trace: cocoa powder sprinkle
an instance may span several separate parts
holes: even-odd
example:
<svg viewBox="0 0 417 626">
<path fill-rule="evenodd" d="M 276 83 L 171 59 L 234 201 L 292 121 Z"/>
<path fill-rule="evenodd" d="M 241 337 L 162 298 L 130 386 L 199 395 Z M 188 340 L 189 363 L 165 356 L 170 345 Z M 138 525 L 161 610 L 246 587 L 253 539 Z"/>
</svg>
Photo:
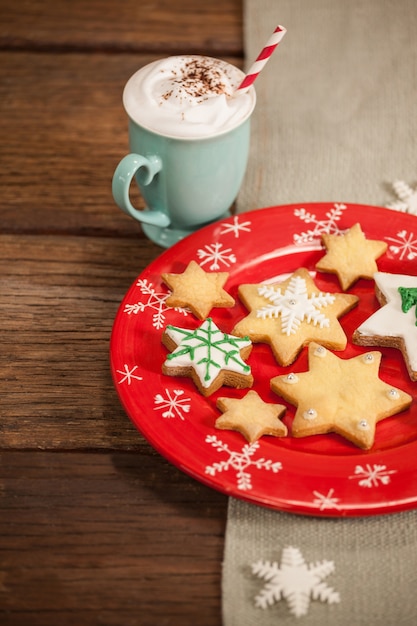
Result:
<svg viewBox="0 0 417 626">
<path fill-rule="evenodd" d="M 227 87 L 222 78 L 222 73 L 219 68 L 213 60 L 205 59 L 191 59 L 186 61 L 179 71 L 172 73 L 177 77 L 172 81 L 180 86 L 179 93 L 180 98 L 188 96 L 194 98 L 202 100 L 213 94 L 219 95 L 224 94 L 228 95 Z M 163 99 L 167 100 L 172 96 L 173 90 L 170 90 L 161 95 Z"/>
</svg>

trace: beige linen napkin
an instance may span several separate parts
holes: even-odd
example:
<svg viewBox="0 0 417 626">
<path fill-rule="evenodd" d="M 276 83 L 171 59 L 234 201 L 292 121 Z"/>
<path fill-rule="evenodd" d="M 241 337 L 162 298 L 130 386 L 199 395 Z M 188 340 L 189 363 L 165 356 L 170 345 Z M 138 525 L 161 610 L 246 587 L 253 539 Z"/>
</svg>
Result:
<svg viewBox="0 0 417 626">
<path fill-rule="evenodd" d="M 412 0 L 244 0 L 245 52 L 249 67 L 278 23 L 284 25 L 289 32 L 256 81 L 258 103 L 253 119 L 250 163 L 238 201 L 238 212 L 274 205 L 323 201 L 386 205 L 396 200 L 391 184 L 400 178 L 414 188 L 417 181 L 417 3 Z M 393 626 L 417 624 L 417 512 L 407 512 L 369 518 L 331 519 L 305 517 L 269 510 L 231 498 L 229 504 L 223 571 L 223 626 L 267 626 L 276 624 Z M 295 547 L 306 564 L 327 561 L 333 563 L 334 570 L 322 576 L 323 597 L 314 599 L 310 596 L 306 614 L 297 619 L 290 609 L 290 604 L 285 598 L 277 599 L 264 609 L 256 607 L 254 600 L 266 585 L 266 579 L 251 573 L 251 563 L 271 561 L 282 567 L 284 551 L 290 546 Z M 339 602 L 329 603 L 330 587 L 338 594 Z"/>
<path fill-rule="evenodd" d="M 384 205 L 392 201 L 391 183 L 399 178 L 414 186 L 417 182 L 417 2 L 410 0 L 244 0 L 245 53 L 248 65 L 254 60 L 277 24 L 283 24 L 289 31 L 255 82 L 258 100 L 253 119 L 250 162 L 238 205 L 240 211 L 293 202 L 340 201 Z"/>
</svg>

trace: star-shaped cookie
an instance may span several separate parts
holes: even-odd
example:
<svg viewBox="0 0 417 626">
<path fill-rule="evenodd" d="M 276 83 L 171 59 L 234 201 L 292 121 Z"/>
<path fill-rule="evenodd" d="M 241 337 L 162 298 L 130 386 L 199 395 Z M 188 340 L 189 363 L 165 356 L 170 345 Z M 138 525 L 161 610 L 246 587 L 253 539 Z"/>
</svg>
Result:
<svg viewBox="0 0 417 626">
<path fill-rule="evenodd" d="M 162 366 L 162 373 L 171 376 L 185 376 L 191 378 L 201 393 L 206 397 L 212 394 L 223 385 L 239 388 L 252 387 L 253 379 L 250 366 L 244 361 L 250 354 L 252 347 L 251 341 L 247 338 L 241 338 L 226 333 L 220 330 L 210 317 L 206 319 L 197 329 L 189 329 L 168 325 L 162 336 L 162 343 L 171 351 Z"/>
<path fill-rule="evenodd" d="M 375 289 L 377 298 L 382 307 L 375 312 L 354 331 L 352 338 L 353 343 L 366 346 L 376 346 L 397 348 L 402 352 L 411 380 L 417 381 L 417 276 L 377 272 L 374 277 L 375 281 Z"/>
<path fill-rule="evenodd" d="M 180 274 L 170 273 L 162 273 L 162 279 L 172 291 L 164 303 L 170 307 L 188 307 L 196 317 L 201 320 L 206 319 L 213 307 L 232 307 L 235 303 L 234 298 L 222 288 L 230 275 L 226 272 L 206 272 L 193 260 L 189 262 L 184 272 Z"/>
<path fill-rule="evenodd" d="M 305 345 L 315 340 L 334 350 L 343 350 L 347 344 L 347 337 L 337 319 L 352 309 L 358 303 L 358 297 L 350 294 L 336 293 L 322 293 L 316 286 L 307 269 L 301 267 L 286 280 L 280 283 L 268 285 L 264 284 L 249 284 L 241 285 L 238 290 L 239 297 L 251 313 L 236 324 L 232 332 L 239 336 L 249 336 L 252 341 L 269 344 L 278 363 L 284 367 L 291 364 Z"/>
<path fill-rule="evenodd" d="M 313 341 L 308 348 L 309 371 L 278 376 L 271 379 L 271 389 L 297 408 L 292 426 L 292 436 L 301 437 L 332 432 L 337 433 L 363 449 L 370 449 L 374 443 L 376 423 L 409 407 L 413 398 L 403 391 L 384 382 L 379 377 L 381 353 L 376 351 L 370 352 L 348 359 L 342 359 Z"/>
<path fill-rule="evenodd" d="M 264 402 L 256 391 L 250 390 L 243 398 L 239 399 L 224 397 L 217 398 L 217 406 L 224 414 L 216 420 L 215 427 L 221 429 L 236 430 L 242 434 L 251 444 L 264 435 L 270 435 L 278 437 L 283 437 L 287 435 L 287 428 L 280 420 L 286 409 L 285 405 L 268 403 Z"/>
<path fill-rule="evenodd" d="M 316 269 L 324 272 L 336 274 L 339 280 L 341 287 L 345 291 L 355 283 L 359 278 L 372 279 L 374 274 L 379 270 L 376 261 L 387 249 L 387 243 L 383 241 L 367 239 L 365 236 L 359 223 L 357 223 L 344 233 L 340 235 L 336 235 L 323 233 L 321 237 L 327 252 L 316 264 Z"/>
</svg>

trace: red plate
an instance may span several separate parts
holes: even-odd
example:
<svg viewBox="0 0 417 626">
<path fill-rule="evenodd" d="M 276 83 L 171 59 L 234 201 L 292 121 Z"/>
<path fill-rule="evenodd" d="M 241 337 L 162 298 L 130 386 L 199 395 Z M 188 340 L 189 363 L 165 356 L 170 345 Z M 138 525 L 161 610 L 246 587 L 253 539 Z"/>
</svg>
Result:
<svg viewBox="0 0 417 626">
<path fill-rule="evenodd" d="M 370 515 L 407 510 L 417 507 L 417 403 L 413 403 L 411 409 L 378 423 L 374 447 L 366 453 L 337 435 L 320 435 L 301 439 L 264 437 L 251 446 L 239 433 L 215 429 L 214 424 L 220 413 L 215 405 L 218 396 L 242 397 L 247 391 L 224 387 L 207 399 L 199 394 L 190 379 L 163 376 L 160 369 L 167 352 L 160 340 L 166 323 L 195 329 L 200 323 L 192 314 L 167 308 L 165 302 L 168 290 L 160 278 L 162 272 L 181 273 L 192 258 L 208 271 L 226 271 L 230 273 L 226 288 L 237 301 L 232 309 L 213 309 L 211 316 L 217 325 L 228 334 L 247 312 L 236 296 L 239 284 L 285 278 L 299 267 L 305 267 L 312 272 L 318 287 L 324 291 L 342 292 L 335 276 L 315 272 L 315 264 L 324 253 L 320 241 L 321 232 L 339 233 L 359 222 L 367 238 L 386 240 L 389 250 L 377 261 L 380 271 L 417 275 L 417 220 L 414 216 L 378 207 L 322 203 L 267 208 L 239 215 L 201 229 L 166 251 L 145 269 L 126 294 L 115 319 L 111 341 L 111 366 L 114 382 L 124 408 L 135 425 L 152 445 L 173 464 L 196 479 L 226 494 L 276 509 L 305 514 L 328 516 Z M 290 370 L 277 365 L 268 346 L 256 343 L 248 360 L 255 379 L 254 388 L 266 402 L 283 402 L 269 388 L 269 379 Z M 349 340 L 354 329 L 377 308 L 373 280 L 359 280 L 350 291 L 360 297 L 359 306 L 340 319 Z M 382 349 L 381 379 L 417 397 L 417 384 L 409 380 L 401 353 L 394 349 Z M 307 371 L 305 348 L 290 371 Z M 349 358 L 367 350 L 350 344 L 339 356 Z M 289 405 L 283 422 L 290 426 L 295 409 Z"/>
</svg>

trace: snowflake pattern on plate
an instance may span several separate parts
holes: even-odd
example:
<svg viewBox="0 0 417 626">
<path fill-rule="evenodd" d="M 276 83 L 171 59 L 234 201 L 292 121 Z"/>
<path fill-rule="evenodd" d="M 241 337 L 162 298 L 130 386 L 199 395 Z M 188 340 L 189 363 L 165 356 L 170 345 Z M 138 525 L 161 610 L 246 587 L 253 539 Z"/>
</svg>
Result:
<svg viewBox="0 0 417 626">
<path fill-rule="evenodd" d="M 184 413 L 188 414 L 190 412 L 191 404 L 191 400 L 187 397 L 183 397 L 184 390 L 178 389 L 173 390 L 173 392 L 166 388 L 163 396 L 161 393 L 156 394 L 154 398 L 154 411 L 161 410 L 163 418 L 173 418 L 177 417 L 184 421 Z"/>
<path fill-rule="evenodd" d="M 223 244 L 216 241 L 215 243 L 209 244 L 197 250 L 197 255 L 200 260 L 200 266 L 202 267 L 209 263 L 209 269 L 213 271 L 219 270 L 222 264 L 227 267 L 229 267 L 236 263 L 236 256 L 231 248 L 224 249 Z"/>
<path fill-rule="evenodd" d="M 152 323 L 153 327 L 159 330 L 163 328 L 165 323 L 165 312 L 170 309 L 165 302 L 170 292 L 157 292 L 152 283 L 145 279 L 139 279 L 136 284 L 139 288 L 141 293 L 148 298 L 144 301 L 139 301 L 134 304 L 125 304 L 123 312 L 128 315 L 141 313 L 148 309 L 153 310 Z M 181 308 L 174 309 L 180 312 L 186 316 L 188 313 L 187 309 Z"/>
<path fill-rule="evenodd" d="M 391 479 L 391 475 L 396 473 L 396 470 L 388 470 L 385 465 L 373 464 L 375 465 L 367 464 L 365 466 L 359 465 L 355 466 L 354 475 L 349 476 L 350 479 L 357 479 L 360 487 L 368 488 L 377 487 L 380 485 L 386 485 L 390 483 Z"/>
<path fill-rule="evenodd" d="M 321 511 L 328 509 L 339 509 L 338 503 L 341 499 L 334 497 L 334 490 L 335 489 L 331 488 L 326 495 L 321 493 L 317 491 L 313 491 L 313 495 L 315 496 L 314 503 L 319 509 Z"/>
<path fill-rule="evenodd" d="M 219 452 L 223 452 L 228 455 L 228 459 L 205 467 L 205 472 L 209 475 L 214 476 L 218 473 L 232 469 L 236 471 L 237 483 L 237 489 L 244 491 L 252 489 L 252 484 L 250 468 L 269 471 L 276 473 L 282 469 L 282 463 L 262 458 L 252 458 L 255 453 L 259 448 L 259 442 L 244 445 L 240 452 L 231 450 L 228 445 L 224 443 L 215 436 L 208 435 L 205 441 L 215 448 Z"/>
<path fill-rule="evenodd" d="M 260 608 L 265 609 L 278 602 L 283 598 L 287 601 L 289 610 L 294 616 L 299 617 L 306 615 L 309 609 L 311 599 L 331 604 L 340 602 L 340 594 L 324 582 L 325 577 L 334 572 L 334 562 L 325 560 L 307 565 L 299 549 L 290 545 L 283 549 L 281 563 L 259 560 L 251 565 L 252 573 L 266 582 L 259 594 L 255 597 L 255 605 Z"/>
<path fill-rule="evenodd" d="M 232 223 L 221 223 L 222 230 L 220 231 L 220 235 L 232 233 L 234 234 L 235 238 L 239 238 L 240 234 L 243 232 L 251 232 L 251 221 L 247 221 L 241 222 L 239 220 L 239 216 L 234 216 Z"/>
<path fill-rule="evenodd" d="M 123 377 L 119 381 L 118 379 L 118 384 L 122 384 L 126 382 L 130 386 L 132 382 L 134 380 L 142 381 L 143 377 L 133 373 L 137 370 L 138 366 L 136 365 L 130 368 L 127 364 L 124 364 L 124 370 L 117 370 L 115 371 Z"/>
<path fill-rule="evenodd" d="M 318 219 L 314 213 L 307 211 L 303 208 L 295 209 L 293 214 L 306 224 L 312 224 L 312 227 L 306 231 L 299 234 L 294 234 L 294 241 L 297 245 L 310 244 L 315 241 L 320 239 L 322 233 L 331 234 L 341 234 L 345 231 L 340 229 L 338 223 L 342 216 L 344 211 L 347 207 L 345 204 L 335 203 L 333 208 L 326 213 L 326 219 Z"/>
<path fill-rule="evenodd" d="M 395 255 L 398 255 L 401 261 L 405 258 L 408 260 L 414 260 L 417 256 L 417 236 L 415 239 L 414 233 L 410 232 L 410 233 L 405 230 L 400 230 L 397 234 L 396 238 L 392 237 L 385 237 L 386 240 L 391 243 L 389 246 L 390 251 Z"/>
</svg>

